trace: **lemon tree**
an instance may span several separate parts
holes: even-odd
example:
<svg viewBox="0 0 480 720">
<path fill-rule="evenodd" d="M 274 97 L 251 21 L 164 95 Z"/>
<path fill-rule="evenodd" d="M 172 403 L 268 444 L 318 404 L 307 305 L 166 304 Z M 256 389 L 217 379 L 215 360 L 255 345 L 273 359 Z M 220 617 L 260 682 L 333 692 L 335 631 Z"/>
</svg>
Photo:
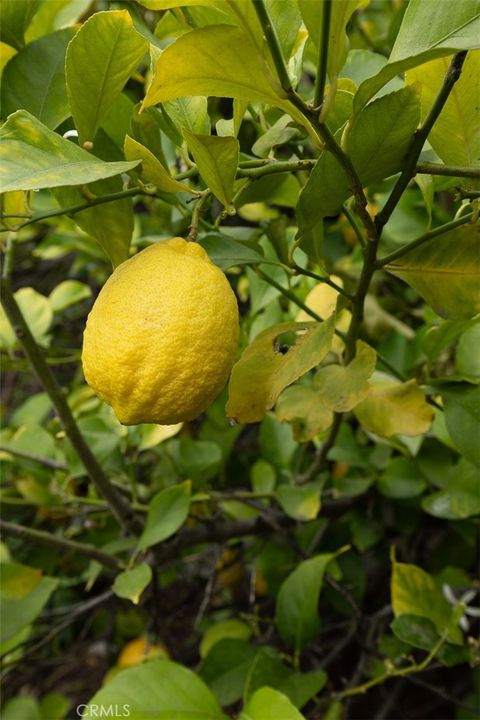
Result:
<svg viewBox="0 0 480 720">
<path fill-rule="evenodd" d="M 478 583 L 475 576 L 480 495 L 478 438 L 480 411 L 479 224 L 480 139 L 478 111 L 480 4 L 478 0 L 161 0 L 3 0 L 0 21 L 0 247 L 2 255 L 0 333 L 2 371 L 0 603 L 2 671 L 6 680 L 1 718 L 53 720 L 83 716 L 162 720 L 312 720 L 320 718 L 381 717 L 478 717 Z"/>
</svg>

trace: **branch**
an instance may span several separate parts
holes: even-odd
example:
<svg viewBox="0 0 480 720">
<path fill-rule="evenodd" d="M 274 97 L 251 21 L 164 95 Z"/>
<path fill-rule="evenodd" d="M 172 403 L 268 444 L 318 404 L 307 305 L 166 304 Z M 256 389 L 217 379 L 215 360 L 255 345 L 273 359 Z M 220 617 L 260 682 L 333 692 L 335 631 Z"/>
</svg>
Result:
<svg viewBox="0 0 480 720">
<path fill-rule="evenodd" d="M 189 227 L 188 241 L 195 242 L 197 238 L 201 217 L 205 204 L 212 195 L 211 191 L 208 189 L 201 194 L 196 203 L 192 215 L 192 219 L 191 223 Z"/>
<path fill-rule="evenodd" d="M 451 166 L 427 162 L 422 162 L 417 164 L 416 169 L 416 174 L 427 174 L 443 176 L 459 177 L 480 178 L 480 168 L 472 168 L 460 166 Z"/>
<path fill-rule="evenodd" d="M 379 234 L 388 221 L 410 181 L 415 175 L 417 162 L 426 140 L 435 122 L 439 116 L 455 84 L 459 79 L 467 53 L 463 51 L 454 56 L 447 72 L 442 86 L 423 124 L 415 134 L 413 141 L 407 156 L 405 166 L 390 195 L 383 209 L 375 218 L 375 225 Z"/>
<path fill-rule="evenodd" d="M 129 504 L 110 482 L 104 471 L 98 462 L 80 431 L 61 388 L 51 370 L 47 364 L 40 349 L 29 328 L 13 294 L 10 278 L 3 275 L 1 281 L 1 302 L 6 315 L 23 350 L 43 387 L 49 396 L 69 439 L 86 469 L 88 474 L 100 495 L 106 500 L 118 521 L 128 530 L 135 533 L 140 533 L 142 529 L 141 525 Z M 10 253 L 13 246 L 10 244 Z"/>
<path fill-rule="evenodd" d="M 295 264 L 293 267 L 297 275 L 300 274 L 314 279 L 321 283 L 327 284 L 334 289 L 340 294 L 347 298 L 347 299 L 352 300 L 353 296 L 328 277 L 319 275 L 307 269 L 305 269 Z"/>
<path fill-rule="evenodd" d="M 322 17 L 322 28 L 319 54 L 318 61 L 318 68 L 315 83 L 313 104 L 316 108 L 323 103 L 327 74 L 329 39 L 330 23 L 332 4 L 331 0 L 323 0 Z"/>
<path fill-rule="evenodd" d="M 56 536 L 47 532 L 23 526 L 18 524 L 0 520 L 0 530 L 6 536 L 20 538 L 24 538 L 33 542 L 41 544 L 61 550 L 69 552 L 74 552 L 97 561 L 104 566 L 116 570 L 121 570 L 123 565 L 117 558 L 102 551 L 93 545 L 79 542 Z"/>
<path fill-rule="evenodd" d="M 377 260 L 376 263 L 376 268 L 380 269 L 397 259 L 403 256 L 412 250 L 418 247 L 432 239 L 470 222 L 473 217 L 473 211 L 436 228 L 428 232 L 404 246 L 384 257 Z"/>
<path fill-rule="evenodd" d="M 63 463 L 57 461 L 50 458 L 36 455 L 36 454 L 2 445 L 0 445 L 0 452 L 5 452 L 17 457 L 31 461 L 53 470 L 67 471 L 68 467 Z"/>
</svg>

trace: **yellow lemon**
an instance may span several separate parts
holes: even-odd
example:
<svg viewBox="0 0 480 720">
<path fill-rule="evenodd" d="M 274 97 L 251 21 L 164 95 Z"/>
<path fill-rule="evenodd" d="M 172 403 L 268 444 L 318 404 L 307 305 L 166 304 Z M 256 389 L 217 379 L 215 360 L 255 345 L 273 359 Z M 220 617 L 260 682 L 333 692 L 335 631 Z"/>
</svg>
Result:
<svg viewBox="0 0 480 720">
<path fill-rule="evenodd" d="M 146 661 L 159 657 L 169 658 L 170 656 L 167 650 L 163 644 L 152 644 L 145 636 L 131 641 L 125 645 L 120 654 L 117 661 L 117 667 L 124 668 L 134 666 Z"/>
<path fill-rule="evenodd" d="M 225 385 L 232 367 L 238 340 L 238 310 L 235 296 L 224 274 L 211 262 L 203 247 L 180 238 L 174 238 L 148 247 L 116 268 L 102 289 L 89 315 L 85 329 L 82 359 L 85 378 L 93 390 L 112 407 L 120 422 L 126 425 L 141 423 L 155 423 L 166 425 L 192 420 L 208 407 Z"/>
</svg>

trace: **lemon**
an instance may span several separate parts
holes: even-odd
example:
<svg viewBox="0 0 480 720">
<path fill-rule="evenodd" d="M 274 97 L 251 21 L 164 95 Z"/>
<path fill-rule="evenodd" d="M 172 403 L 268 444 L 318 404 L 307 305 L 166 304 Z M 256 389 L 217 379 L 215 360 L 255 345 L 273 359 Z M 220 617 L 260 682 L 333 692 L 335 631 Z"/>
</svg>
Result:
<svg viewBox="0 0 480 720">
<path fill-rule="evenodd" d="M 101 290 L 88 317 L 84 335 L 82 359 L 86 381 L 95 392 L 112 407 L 120 422 L 126 425 L 142 423 L 174 424 L 194 419 L 209 406 L 225 385 L 232 367 L 238 340 L 238 310 L 235 296 L 224 274 L 210 260 L 204 248 L 178 237 L 150 246 L 117 267 Z"/>
<path fill-rule="evenodd" d="M 159 657 L 169 658 L 170 656 L 167 650 L 163 644 L 153 644 L 145 637 L 141 637 L 127 643 L 122 650 L 117 661 L 117 667 L 122 668 L 131 667 L 140 664 L 146 660 L 150 660 Z"/>
</svg>

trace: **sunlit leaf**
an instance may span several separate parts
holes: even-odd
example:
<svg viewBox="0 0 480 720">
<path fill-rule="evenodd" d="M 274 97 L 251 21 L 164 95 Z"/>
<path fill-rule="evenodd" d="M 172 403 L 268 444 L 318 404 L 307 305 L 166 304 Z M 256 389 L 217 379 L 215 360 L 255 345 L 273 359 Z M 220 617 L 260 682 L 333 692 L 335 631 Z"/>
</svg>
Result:
<svg viewBox="0 0 480 720">
<path fill-rule="evenodd" d="M 255 422 L 261 420 L 268 409 L 272 408 L 281 391 L 323 360 L 330 349 L 334 330 L 335 315 L 322 323 L 283 323 L 272 327 L 259 334 L 243 353 L 240 359 L 233 368 L 229 388 L 229 398 L 226 409 L 228 415 L 240 422 Z"/>
<path fill-rule="evenodd" d="M 412 250 L 386 267 L 388 271 L 404 280 L 420 294 L 440 316 L 452 319 L 470 318 L 480 312 L 480 294 L 478 290 L 480 279 L 480 254 L 478 250 L 480 238 L 480 227 L 471 224 L 459 227 L 432 240 Z"/>
<path fill-rule="evenodd" d="M 239 149 L 239 144 L 236 138 L 204 135 L 197 135 L 184 128 L 182 131 L 203 180 L 220 202 L 226 207 L 230 205 L 234 191 L 234 181 L 238 165 Z"/>
<path fill-rule="evenodd" d="M 275 495 L 285 513 L 296 520 L 305 521 L 313 520 L 319 514 L 321 503 L 321 486 L 317 483 L 309 483 L 302 486 L 296 486 L 288 484 L 281 484 L 276 491 Z"/>
<path fill-rule="evenodd" d="M 48 345 L 49 339 L 48 334 L 53 318 L 53 314 L 51 305 L 46 297 L 32 288 L 25 287 L 15 292 L 15 298 L 32 334 L 39 344 L 44 346 Z M 0 307 L 0 347 L 3 349 L 11 350 L 18 346 L 18 342 L 16 336 L 8 320 L 2 307 Z"/>
<path fill-rule="evenodd" d="M 193 192 L 188 186 L 172 178 L 168 171 L 149 149 L 128 135 L 125 138 L 124 150 L 126 160 L 141 160 L 141 175 L 143 180 L 156 186 L 159 191 L 172 193 L 185 192 Z"/>
<path fill-rule="evenodd" d="M 152 579 L 152 571 L 150 567 L 147 563 L 142 563 L 132 569 L 127 570 L 117 575 L 112 586 L 113 592 L 119 597 L 131 600 L 134 605 L 138 604 L 141 595 Z"/>
<path fill-rule="evenodd" d="M 410 0 L 387 65 L 377 74 L 363 82 L 360 86 L 354 102 L 355 112 L 359 112 L 378 90 L 398 74 L 435 58 L 448 55 L 459 50 L 477 48 L 480 44 L 480 0 L 464 0 L 460 3 L 439 3 L 435 0 Z"/>
<path fill-rule="evenodd" d="M 413 436 L 422 434 L 429 429 L 433 418 L 433 408 L 426 402 L 424 394 L 414 379 L 404 383 L 391 380 L 379 380 L 375 379 L 365 400 L 354 408 L 354 412 L 361 424 L 369 431 L 388 438 L 398 434 Z"/>
<path fill-rule="evenodd" d="M 239 720 L 280 720 L 305 720 L 304 716 L 295 707 L 291 702 L 286 695 L 269 687 L 263 687 L 258 690 L 251 696 L 239 717 Z"/>
<path fill-rule="evenodd" d="M 0 613 L 1 623 L 0 642 L 4 642 L 18 633 L 23 628 L 33 622 L 40 613 L 58 584 L 58 580 L 54 578 L 43 576 L 41 570 L 14 563 L 2 563 L 2 569 L 0 583 Z"/>
<path fill-rule="evenodd" d="M 347 412 L 351 410 L 366 397 L 371 386 L 368 381 L 375 369 L 376 361 L 376 352 L 368 345 L 362 341 L 357 341 L 355 358 L 345 367 L 338 365 L 329 365 L 321 368 L 316 374 L 314 380 L 314 386 L 317 391 L 318 402 L 322 405 L 331 409 L 336 412 Z"/>
<path fill-rule="evenodd" d="M 17 110 L 0 129 L 0 191 L 31 190 L 69 185 L 79 185 L 114 176 L 132 169 L 138 165 L 140 161 L 128 162 L 104 162 L 50 130 L 27 111 Z"/>
<path fill-rule="evenodd" d="M 480 166 L 480 124 L 478 120 L 478 105 L 477 101 L 478 81 L 480 74 L 480 51 L 472 51 L 467 54 L 459 80 L 455 84 L 438 118 L 429 134 L 428 139 L 437 154 L 446 164 L 470 167 Z M 436 59 L 407 72 L 407 82 L 419 81 L 422 86 L 422 120 L 427 115 L 442 85 L 451 60 L 451 56 Z"/>
<path fill-rule="evenodd" d="M 0 30 L 0 40 L 5 43 L 17 49 L 21 49 L 25 43 L 25 39 L 24 34 L 41 4 L 41 0 L 2 0 L 2 20 Z"/>
<path fill-rule="evenodd" d="M 454 643 L 462 643 L 462 635 L 460 629 L 452 623 L 452 609 L 442 593 L 441 589 L 435 582 L 432 576 L 416 565 L 401 563 L 394 561 L 391 582 L 391 590 L 392 606 L 395 617 L 405 614 L 415 615 L 426 618 L 432 621 L 440 635 L 445 633 L 448 640 Z"/>
<path fill-rule="evenodd" d="M 66 57 L 66 73 L 67 91 L 73 118 L 79 134 L 80 146 L 86 141 L 93 142 L 98 128 L 133 71 L 148 50 L 148 41 L 135 30 L 130 14 L 126 9 L 94 13 L 83 25 L 69 44 Z"/>
</svg>

